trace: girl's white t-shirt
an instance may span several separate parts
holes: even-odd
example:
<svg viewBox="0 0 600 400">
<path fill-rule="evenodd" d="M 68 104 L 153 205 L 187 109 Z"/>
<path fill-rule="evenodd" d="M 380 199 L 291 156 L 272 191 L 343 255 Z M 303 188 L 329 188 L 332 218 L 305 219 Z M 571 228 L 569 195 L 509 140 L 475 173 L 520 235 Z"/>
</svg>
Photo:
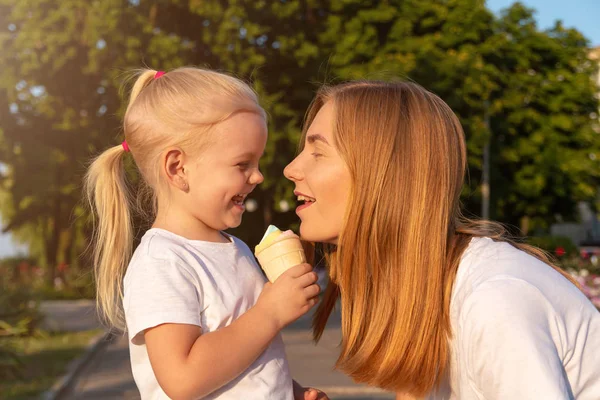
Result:
<svg viewBox="0 0 600 400">
<path fill-rule="evenodd" d="M 229 325 L 255 304 L 265 283 L 265 279 L 248 246 L 231 235 L 229 243 L 218 243 L 190 240 L 164 230 L 153 228 L 146 232 L 135 251 L 124 278 L 124 307 L 129 340 L 130 355 L 133 375 L 143 400 L 169 399 L 158 384 L 149 360 L 143 333 L 145 329 L 168 323 L 199 325 L 204 333 L 212 332 Z M 292 381 L 281 336 L 277 336 L 262 355 L 243 373 L 231 382 L 203 399 L 293 400 Z M 221 349 L 225 353 L 231 350 Z"/>
<path fill-rule="evenodd" d="M 556 271 L 544 263 L 507 243 L 495 242 L 488 238 L 474 238 L 463 255 L 458 269 L 451 300 L 451 321 L 453 332 L 451 343 L 451 364 L 448 377 L 437 393 L 430 395 L 429 399 L 444 400 L 493 400 L 497 399 L 524 400 L 600 400 L 600 314 L 582 292 Z"/>
</svg>

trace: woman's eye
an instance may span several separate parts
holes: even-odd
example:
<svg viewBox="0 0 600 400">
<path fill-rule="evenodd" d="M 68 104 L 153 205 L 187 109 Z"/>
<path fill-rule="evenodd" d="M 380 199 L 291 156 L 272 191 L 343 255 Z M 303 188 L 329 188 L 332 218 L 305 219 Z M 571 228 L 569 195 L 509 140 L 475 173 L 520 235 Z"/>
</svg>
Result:
<svg viewBox="0 0 600 400">
<path fill-rule="evenodd" d="M 311 153 L 312 156 L 316 158 L 318 158 L 322 156 L 324 156 L 320 153 L 315 152 Z"/>
</svg>

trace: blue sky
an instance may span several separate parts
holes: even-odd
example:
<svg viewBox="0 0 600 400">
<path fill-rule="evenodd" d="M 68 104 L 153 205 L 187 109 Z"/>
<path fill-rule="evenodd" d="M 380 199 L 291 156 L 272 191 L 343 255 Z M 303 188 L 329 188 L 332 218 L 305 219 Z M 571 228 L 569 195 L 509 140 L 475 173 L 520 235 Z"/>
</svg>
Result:
<svg viewBox="0 0 600 400">
<path fill-rule="evenodd" d="M 23 255 L 27 254 L 27 248 L 21 245 L 15 243 L 11 238 L 10 234 L 0 234 L 0 258 L 3 257 L 18 255 Z M 0 220 L 0 226 L 3 226 L 3 224 Z"/>
<path fill-rule="evenodd" d="M 600 46 L 600 0 L 523 0 L 520 2 L 528 7 L 536 10 L 535 16 L 538 22 L 540 28 L 548 28 L 553 26 L 555 21 L 560 19 L 566 27 L 571 27 L 575 28 L 584 34 L 590 41 L 593 46 Z M 516 2 L 515 1 L 507 0 L 487 0 L 487 6 L 496 13 Z"/>
</svg>

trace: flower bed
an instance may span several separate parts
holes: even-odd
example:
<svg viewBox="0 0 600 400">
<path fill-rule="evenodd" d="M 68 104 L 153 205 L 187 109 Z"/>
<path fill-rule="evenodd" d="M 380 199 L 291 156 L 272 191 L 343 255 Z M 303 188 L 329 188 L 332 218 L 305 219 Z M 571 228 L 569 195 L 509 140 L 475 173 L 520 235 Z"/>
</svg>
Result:
<svg viewBox="0 0 600 400">
<path fill-rule="evenodd" d="M 596 307 L 600 309 L 600 275 L 591 273 L 587 269 L 582 269 L 578 271 L 571 271 L 571 274 L 574 276 L 581 286 L 584 293 L 592 302 Z"/>
</svg>

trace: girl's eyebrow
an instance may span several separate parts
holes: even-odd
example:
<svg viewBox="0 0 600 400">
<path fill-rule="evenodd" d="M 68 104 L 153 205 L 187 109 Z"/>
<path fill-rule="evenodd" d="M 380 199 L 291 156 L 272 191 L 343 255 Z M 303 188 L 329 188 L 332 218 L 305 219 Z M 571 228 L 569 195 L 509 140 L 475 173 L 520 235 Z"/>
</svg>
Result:
<svg viewBox="0 0 600 400">
<path fill-rule="evenodd" d="M 235 157 L 235 159 L 250 159 L 255 157 L 256 155 L 255 153 L 251 152 L 245 152 Z M 260 155 L 259 159 L 260 158 L 264 155 L 264 150 Z"/>
<path fill-rule="evenodd" d="M 308 144 L 312 144 L 317 141 L 320 141 L 326 144 L 326 145 L 330 145 L 329 144 L 325 137 L 319 134 L 312 134 L 307 137 Z"/>
</svg>

